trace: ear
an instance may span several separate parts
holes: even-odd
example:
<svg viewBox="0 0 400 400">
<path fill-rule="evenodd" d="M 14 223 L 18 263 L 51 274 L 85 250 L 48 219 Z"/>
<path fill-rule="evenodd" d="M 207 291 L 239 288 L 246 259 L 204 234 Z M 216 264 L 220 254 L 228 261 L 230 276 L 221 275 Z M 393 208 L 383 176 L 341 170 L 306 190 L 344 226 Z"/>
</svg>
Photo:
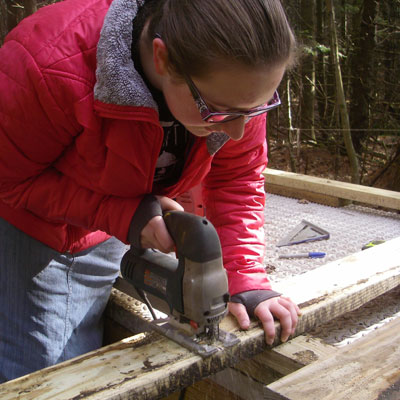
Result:
<svg viewBox="0 0 400 400">
<path fill-rule="evenodd" d="M 157 73 L 158 74 L 162 76 L 166 75 L 168 72 L 168 51 L 165 44 L 161 38 L 157 38 L 153 39 L 153 61 L 155 69 Z"/>
</svg>

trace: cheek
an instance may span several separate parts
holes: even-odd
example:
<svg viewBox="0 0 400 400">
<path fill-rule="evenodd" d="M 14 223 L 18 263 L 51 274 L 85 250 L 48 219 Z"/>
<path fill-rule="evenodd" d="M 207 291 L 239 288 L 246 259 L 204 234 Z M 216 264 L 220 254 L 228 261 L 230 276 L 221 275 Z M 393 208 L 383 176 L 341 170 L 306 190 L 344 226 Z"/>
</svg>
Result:
<svg viewBox="0 0 400 400">
<path fill-rule="evenodd" d="M 164 94 L 166 102 L 170 111 L 175 118 L 184 125 L 204 126 L 205 124 L 201 117 L 193 99 L 191 95 L 186 93 L 174 93 L 176 94 L 166 92 L 168 93 Z"/>
</svg>

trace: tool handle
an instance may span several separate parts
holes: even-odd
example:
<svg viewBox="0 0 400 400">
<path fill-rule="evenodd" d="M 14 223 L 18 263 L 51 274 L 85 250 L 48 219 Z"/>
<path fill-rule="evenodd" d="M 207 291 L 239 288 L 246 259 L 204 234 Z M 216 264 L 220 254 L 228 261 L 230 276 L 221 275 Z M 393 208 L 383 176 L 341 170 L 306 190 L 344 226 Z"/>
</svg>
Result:
<svg viewBox="0 0 400 400">
<path fill-rule="evenodd" d="M 185 257 L 191 261 L 201 263 L 213 260 L 221 256 L 221 248 L 218 235 L 213 225 L 206 218 L 185 212 L 181 211 L 168 211 L 164 213 L 164 221 L 177 249 L 177 258 Z"/>
<path fill-rule="evenodd" d="M 152 218 L 156 216 L 162 216 L 163 212 L 162 211 L 161 204 L 155 196 L 149 194 L 144 196 L 137 209 L 132 219 L 129 230 L 128 237 L 129 242 L 134 248 L 141 249 L 141 234 L 143 229 Z"/>
</svg>

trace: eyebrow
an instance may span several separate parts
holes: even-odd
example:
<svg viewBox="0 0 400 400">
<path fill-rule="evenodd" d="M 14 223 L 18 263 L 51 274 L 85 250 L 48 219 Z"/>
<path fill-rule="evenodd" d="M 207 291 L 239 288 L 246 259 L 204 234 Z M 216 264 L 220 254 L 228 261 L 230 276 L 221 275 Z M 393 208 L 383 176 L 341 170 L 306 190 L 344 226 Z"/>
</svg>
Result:
<svg viewBox="0 0 400 400">
<path fill-rule="evenodd" d="M 273 99 L 272 95 L 271 99 L 254 107 L 241 109 L 240 108 L 230 107 L 224 104 L 218 104 L 210 101 L 203 97 L 201 93 L 198 88 L 190 77 L 191 76 L 187 76 L 185 77 L 187 84 L 188 84 L 191 91 L 197 92 L 197 94 L 206 104 L 211 110 L 209 111 L 220 112 L 246 112 L 250 110 L 259 108 L 268 103 Z M 218 110 L 218 108 L 222 108 L 222 110 Z"/>
<path fill-rule="evenodd" d="M 213 103 L 205 99 L 204 100 L 206 103 L 213 111 L 218 112 L 225 112 L 223 111 L 232 112 L 245 112 L 252 109 L 256 109 L 263 106 L 263 105 L 268 103 L 274 98 L 272 97 L 271 99 L 254 107 L 241 109 L 241 108 L 230 107 L 225 105 Z M 223 110 L 218 110 L 218 108 L 223 108 Z M 216 107 L 217 109 L 214 108 Z"/>
</svg>

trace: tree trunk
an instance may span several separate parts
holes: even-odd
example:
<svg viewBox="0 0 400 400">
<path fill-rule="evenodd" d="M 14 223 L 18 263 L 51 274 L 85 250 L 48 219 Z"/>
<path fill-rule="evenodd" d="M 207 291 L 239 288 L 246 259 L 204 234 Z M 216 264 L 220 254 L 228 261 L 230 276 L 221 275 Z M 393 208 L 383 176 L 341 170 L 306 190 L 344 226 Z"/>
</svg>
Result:
<svg viewBox="0 0 400 400">
<path fill-rule="evenodd" d="M 9 31 L 15 27 L 22 19 L 36 12 L 37 8 L 37 0 L 22 0 L 18 1 L 14 0 L 0 0 L 6 2 L 6 6 L 8 9 L 8 29 Z"/>
<path fill-rule="evenodd" d="M 359 165 L 356 153 L 352 142 L 349 118 L 344 91 L 339 56 L 339 49 L 337 37 L 335 15 L 333 3 L 333 0 L 326 0 L 327 10 L 329 16 L 331 33 L 331 48 L 335 72 L 336 93 L 337 99 L 337 103 L 339 110 L 340 122 L 346 149 L 350 164 L 351 174 L 351 179 L 352 183 L 359 183 L 360 181 Z"/>
<path fill-rule="evenodd" d="M 286 82 L 287 83 L 286 88 L 286 92 L 287 114 L 288 137 L 288 150 L 291 172 L 297 172 L 297 166 L 293 154 L 292 147 L 294 132 L 292 117 L 292 111 L 291 88 L 291 81 L 290 76 L 288 76 Z M 299 146 L 298 149 L 299 152 Z"/>
<path fill-rule="evenodd" d="M 5 0 L 0 0 L 0 47 L 3 43 L 6 35 L 7 35 L 8 31 L 8 17 L 7 6 Z"/>
<path fill-rule="evenodd" d="M 25 13 L 25 17 L 30 15 L 37 11 L 37 0 L 23 0 L 22 4 L 24 5 Z"/>
<path fill-rule="evenodd" d="M 302 133 L 306 132 L 314 141 L 316 140 L 315 133 L 315 116 L 314 112 L 315 106 L 315 28 L 315 0 L 301 0 L 301 26 L 303 38 L 306 42 L 305 53 L 302 58 L 301 68 L 302 72 L 302 78 L 301 109 L 301 113 L 300 126 Z"/>
<path fill-rule="evenodd" d="M 353 142 L 357 152 L 361 153 L 363 140 L 368 136 L 368 129 L 371 128 L 371 120 L 370 111 L 373 106 L 374 96 L 373 96 L 375 76 L 375 51 L 376 43 L 374 22 L 376 18 L 377 10 L 377 4 L 376 0 L 364 0 L 363 2 L 361 15 L 360 28 L 356 30 L 357 34 L 353 35 L 354 45 L 353 55 L 351 65 L 352 87 L 352 94 L 350 120 L 351 126 L 354 130 L 353 135 Z"/>
<path fill-rule="evenodd" d="M 316 41 L 319 46 L 319 49 L 317 53 L 316 68 L 316 86 L 319 94 L 316 98 L 318 114 L 320 121 L 324 121 L 327 113 L 327 101 L 328 99 L 326 85 L 327 87 L 326 77 L 325 60 L 326 56 L 326 52 L 322 50 L 325 42 L 325 34 L 323 12 L 323 3 L 317 0 L 316 5 L 316 30 L 315 37 Z M 328 139 L 327 135 L 324 134 L 324 140 Z"/>
</svg>

